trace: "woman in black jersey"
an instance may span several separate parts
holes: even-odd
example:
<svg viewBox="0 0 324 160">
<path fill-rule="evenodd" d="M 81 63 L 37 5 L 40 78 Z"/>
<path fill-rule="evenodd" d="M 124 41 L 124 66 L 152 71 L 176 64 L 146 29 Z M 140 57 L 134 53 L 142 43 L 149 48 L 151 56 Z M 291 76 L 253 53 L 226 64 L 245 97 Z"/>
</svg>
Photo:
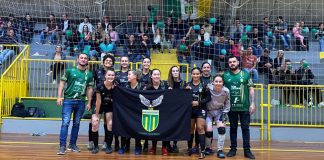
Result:
<svg viewBox="0 0 324 160">
<path fill-rule="evenodd" d="M 144 85 L 148 84 L 150 78 L 150 74 L 151 70 L 150 72 L 151 59 L 147 58 L 144 58 L 142 62 L 142 74 L 140 80 L 140 82 L 146 84 Z"/>
<path fill-rule="evenodd" d="M 107 72 L 108 68 L 113 68 L 115 62 L 115 58 L 111 55 L 104 55 L 102 63 L 103 61 L 102 67 L 101 67 L 94 72 L 94 80 L 97 88 L 98 85 L 104 82 L 105 78 L 106 70 Z M 87 147 L 90 151 L 94 149 L 94 147 L 92 135 L 92 125 L 91 120 L 89 124 L 88 134 L 89 138 L 88 147 Z M 92 106 L 95 106 L 96 96 L 96 95 L 94 92 L 92 99 Z M 105 134 L 105 138 L 106 138 L 108 130 L 107 131 L 107 126 L 108 125 L 104 124 Z M 104 151 L 106 145 L 104 141 L 103 148 Z"/>
<path fill-rule="evenodd" d="M 141 72 L 140 70 L 135 70 L 137 71 L 129 71 L 128 74 L 128 85 L 127 83 L 126 88 L 128 88 L 136 90 L 143 90 L 144 86 L 143 84 L 139 82 L 140 78 Z M 135 141 L 135 155 L 140 155 L 142 151 L 141 140 L 136 138 Z M 123 143 L 123 138 L 122 140 L 122 145 Z"/>
<path fill-rule="evenodd" d="M 200 154 L 199 159 L 203 159 L 205 156 L 205 135 L 206 103 L 211 100 L 211 95 L 207 87 L 203 85 L 201 78 L 201 72 L 200 68 L 193 68 L 191 71 L 192 80 L 191 81 L 186 88 L 191 90 L 192 92 L 192 107 L 191 128 L 191 138 L 189 142 L 188 140 L 188 154 L 191 155 L 192 153 L 192 146 L 194 135 L 195 128 L 197 128 L 198 132 L 198 137 L 201 150 Z"/>
<path fill-rule="evenodd" d="M 106 149 L 105 150 L 106 154 L 111 154 L 112 152 L 111 144 L 113 139 L 112 127 L 113 105 L 113 101 L 112 97 L 114 86 L 115 77 L 115 73 L 113 69 L 112 68 L 108 68 L 105 75 L 105 80 L 104 82 L 97 85 L 96 94 L 96 104 L 95 113 L 92 117 L 92 136 L 94 144 L 94 148 L 92 152 L 93 153 L 98 153 L 99 149 L 98 144 L 98 131 L 100 119 L 100 115 L 104 112 L 104 120 L 108 130 L 107 135 L 106 137 L 105 135 L 105 141 L 107 145 Z"/>
<path fill-rule="evenodd" d="M 164 90 L 168 89 L 168 85 L 163 81 L 161 81 L 161 73 L 159 69 L 153 69 L 151 72 L 150 80 L 149 83 L 145 89 L 148 90 Z M 167 147 L 167 143 L 168 142 L 164 141 L 162 143 L 162 155 L 165 156 L 168 154 Z M 157 141 L 152 141 L 152 148 L 150 148 L 149 153 L 152 154 L 156 154 L 156 151 Z"/>
<path fill-rule="evenodd" d="M 151 59 L 147 58 L 144 58 L 142 62 L 142 70 L 139 82 L 144 85 L 147 85 L 149 83 L 150 75 L 151 69 L 150 71 Z M 148 142 L 149 141 L 145 140 L 143 148 L 143 152 L 148 152 Z"/>
<path fill-rule="evenodd" d="M 121 56 L 120 62 L 121 68 L 120 66 L 120 71 L 117 71 L 116 74 L 116 80 L 118 85 L 124 87 L 128 84 L 128 77 L 127 79 L 129 68 L 129 58 L 127 56 L 123 56 L 122 58 Z"/>
<path fill-rule="evenodd" d="M 178 66 L 172 66 L 169 71 L 168 77 L 168 81 L 169 89 L 185 89 L 186 87 L 186 82 L 181 79 L 180 76 L 180 70 Z M 168 152 L 173 153 L 178 153 L 179 151 L 178 147 L 177 146 L 177 141 L 173 141 L 173 146 L 171 147 L 169 140 L 167 143 Z"/>
<path fill-rule="evenodd" d="M 201 66 L 202 74 L 201 78 L 203 85 L 206 85 L 212 82 L 213 81 L 211 73 L 211 65 L 207 62 L 203 62 Z"/>
</svg>

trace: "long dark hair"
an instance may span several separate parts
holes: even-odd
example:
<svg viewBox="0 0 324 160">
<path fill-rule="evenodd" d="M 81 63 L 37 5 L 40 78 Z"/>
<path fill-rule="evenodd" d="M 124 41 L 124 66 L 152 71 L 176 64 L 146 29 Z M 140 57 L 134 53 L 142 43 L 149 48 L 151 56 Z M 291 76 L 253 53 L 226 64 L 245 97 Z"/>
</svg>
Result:
<svg viewBox="0 0 324 160">
<path fill-rule="evenodd" d="M 198 70 L 200 73 L 201 75 L 202 72 L 200 68 L 199 67 L 195 67 L 191 69 L 191 75 L 194 70 Z M 191 79 L 190 83 L 192 84 L 193 83 L 193 79 Z M 202 81 L 200 76 L 200 78 L 200 84 Z"/>
<path fill-rule="evenodd" d="M 174 80 L 172 74 L 172 70 L 174 67 L 178 68 L 179 71 L 179 67 L 175 65 L 173 66 L 169 69 L 168 78 L 168 84 L 172 89 L 174 86 Z M 179 80 L 181 80 L 180 76 L 180 72 L 179 75 Z"/>
<path fill-rule="evenodd" d="M 159 71 L 159 72 L 161 76 L 161 71 L 159 69 L 155 68 L 151 70 L 149 74 L 150 74 L 150 76 L 148 84 L 148 88 L 154 87 L 153 86 L 153 84 L 152 75 L 155 70 L 158 71 Z M 162 84 L 161 80 L 160 81 Z M 160 85 L 161 85 L 161 84 L 160 83 Z"/>
</svg>

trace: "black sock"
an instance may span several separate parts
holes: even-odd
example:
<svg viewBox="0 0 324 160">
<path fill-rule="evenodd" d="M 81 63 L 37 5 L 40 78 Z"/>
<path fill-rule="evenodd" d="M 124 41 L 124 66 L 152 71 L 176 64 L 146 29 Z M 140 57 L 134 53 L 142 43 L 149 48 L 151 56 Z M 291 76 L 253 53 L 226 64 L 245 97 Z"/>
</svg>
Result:
<svg viewBox="0 0 324 160">
<path fill-rule="evenodd" d="M 98 146 L 98 142 L 99 136 L 98 131 L 96 132 L 92 132 L 92 139 L 94 143 L 94 146 L 97 147 Z"/>
<path fill-rule="evenodd" d="M 153 140 L 152 143 L 152 147 L 155 148 L 156 148 L 157 144 L 157 141 Z"/>
<path fill-rule="evenodd" d="M 141 148 L 141 140 L 139 139 L 135 139 L 135 147 Z"/>
<path fill-rule="evenodd" d="M 199 146 L 199 135 L 197 129 L 195 132 L 195 146 Z"/>
<path fill-rule="evenodd" d="M 105 137 L 105 141 L 108 137 L 108 129 L 106 124 L 104 124 Z"/>
<path fill-rule="evenodd" d="M 129 149 L 130 147 L 130 138 L 126 138 L 126 148 Z"/>
<path fill-rule="evenodd" d="M 144 144 L 144 148 L 148 148 L 148 140 L 145 140 Z"/>
<path fill-rule="evenodd" d="M 105 142 L 106 142 L 108 147 L 112 147 L 111 146 L 113 139 L 113 132 L 112 131 L 108 131 L 107 136 L 107 138 L 105 138 Z"/>
<path fill-rule="evenodd" d="M 93 141 L 92 134 L 92 124 L 90 121 L 89 125 L 88 134 L 89 141 Z"/>
<path fill-rule="evenodd" d="M 173 145 L 177 145 L 177 141 L 173 141 Z"/>
<path fill-rule="evenodd" d="M 124 149 L 125 149 L 126 143 L 126 137 L 121 137 L 121 146 L 120 147 Z"/>
<path fill-rule="evenodd" d="M 119 149 L 119 136 L 114 135 L 116 136 L 114 136 L 115 142 L 115 148 L 118 147 Z"/>
<path fill-rule="evenodd" d="M 188 143 L 188 149 L 191 149 L 193 144 L 193 142 L 194 134 L 191 134 L 190 140 L 186 143 Z"/>
<path fill-rule="evenodd" d="M 205 149 L 205 137 L 206 139 L 205 134 L 199 134 L 199 139 L 201 151 L 204 151 Z"/>
</svg>

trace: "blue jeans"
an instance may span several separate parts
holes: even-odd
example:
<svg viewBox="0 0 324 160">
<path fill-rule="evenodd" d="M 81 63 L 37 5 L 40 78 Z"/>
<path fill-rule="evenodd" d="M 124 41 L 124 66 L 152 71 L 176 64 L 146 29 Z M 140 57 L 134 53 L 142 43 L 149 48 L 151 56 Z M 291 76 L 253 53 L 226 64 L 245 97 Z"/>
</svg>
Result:
<svg viewBox="0 0 324 160">
<path fill-rule="evenodd" d="M 321 37 L 319 41 L 320 47 L 320 52 L 324 52 L 324 37 Z"/>
<path fill-rule="evenodd" d="M 274 48 L 275 48 L 276 40 L 276 39 L 275 35 L 269 36 L 265 35 L 267 36 L 264 36 L 265 46 L 265 48 L 267 48 L 271 50 Z M 271 42 L 271 46 L 270 44 Z"/>
<path fill-rule="evenodd" d="M 253 83 L 257 83 L 258 81 L 258 73 L 257 69 L 253 68 L 255 69 L 252 69 L 252 79 Z M 242 69 L 249 73 L 251 72 L 251 69 L 247 68 Z"/>
<path fill-rule="evenodd" d="M 52 44 L 56 44 L 57 43 L 57 39 L 56 36 L 57 32 L 52 32 L 49 36 L 50 41 Z M 40 35 L 40 41 L 43 45 L 44 44 L 47 36 L 45 32 L 43 30 Z"/>
<path fill-rule="evenodd" d="M 283 35 L 280 35 L 281 42 L 283 43 L 286 49 L 289 49 L 290 48 L 290 44 L 291 36 L 287 34 Z"/>
<path fill-rule="evenodd" d="M 8 49 L 7 49 L 3 50 L 3 51 L 0 55 L 0 64 L 4 63 L 6 61 L 11 57 L 14 55 L 14 50 Z"/>
<path fill-rule="evenodd" d="M 80 121 L 85 111 L 85 101 L 79 100 L 64 100 L 62 110 L 62 122 L 60 134 L 60 146 L 66 146 L 66 141 L 68 133 L 68 128 L 69 126 L 72 113 L 74 114 L 73 119 L 73 124 L 70 137 L 70 144 L 75 145 L 78 137 L 79 128 L 80 124 Z"/>
<path fill-rule="evenodd" d="M 257 45 L 258 44 L 252 44 L 252 47 L 254 55 L 255 55 L 259 58 L 263 53 L 263 48 L 262 47 Z"/>
</svg>

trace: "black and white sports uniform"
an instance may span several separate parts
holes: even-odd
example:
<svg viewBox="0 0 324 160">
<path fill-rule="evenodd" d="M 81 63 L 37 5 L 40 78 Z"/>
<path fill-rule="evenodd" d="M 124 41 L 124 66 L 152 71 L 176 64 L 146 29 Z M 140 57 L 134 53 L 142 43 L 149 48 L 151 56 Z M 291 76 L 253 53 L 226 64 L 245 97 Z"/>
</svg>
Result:
<svg viewBox="0 0 324 160">
<path fill-rule="evenodd" d="M 188 84 L 190 85 L 192 92 L 192 100 L 194 101 L 198 101 L 199 105 L 194 107 L 192 107 L 192 114 L 191 118 L 193 119 L 200 118 L 206 119 L 206 103 L 210 101 L 211 97 L 210 93 L 208 90 L 207 92 L 208 88 L 204 87 L 202 83 L 197 84 L 199 85 L 195 85 L 192 83 Z"/>
<path fill-rule="evenodd" d="M 150 76 L 150 72 L 152 71 L 150 71 L 146 74 L 144 74 L 142 73 L 141 77 L 139 81 L 139 82 L 145 84 L 146 86 L 149 82 Z"/>
<path fill-rule="evenodd" d="M 126 87 L 126 86 L 128 83 L 128 71 L 125 72 L 119 71 L 117 72 L 116 73 L 116 80 L 118 85 L 122 87 Z"/>
<path fill-rule="evenodd" d="M 99 113 L 102 114 L 102 113 L 113 112 L 113 102 L 112 104 L 113 100 L 112 98 L 113 92 L 113 88 L 109 89 L 103 84 L 105 83 L 102 83 L 97 86 L 96 93 L 99 93 L 101 96 L 101 104 Z"/>
</svg>

